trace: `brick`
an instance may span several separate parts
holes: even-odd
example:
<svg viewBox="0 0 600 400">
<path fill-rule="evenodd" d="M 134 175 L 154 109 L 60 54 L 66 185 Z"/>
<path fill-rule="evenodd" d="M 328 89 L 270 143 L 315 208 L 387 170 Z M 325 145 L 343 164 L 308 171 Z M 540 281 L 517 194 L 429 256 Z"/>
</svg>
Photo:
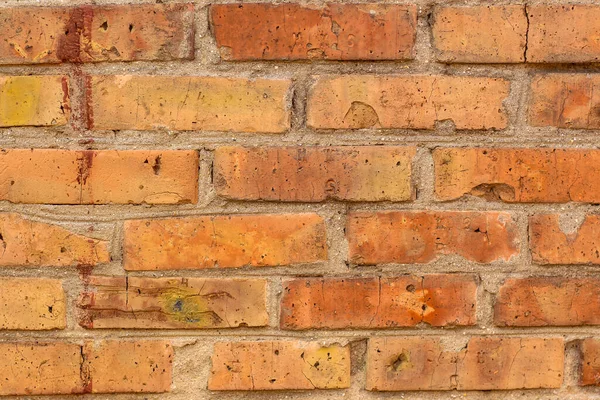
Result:
<svg viewBox="0 0 600 400">
<path fill-rule="evenodd" d="M 469 148 L 444 148 L 433 150 L 435 169 L 435 191 L 438 199 L 445 201 L 457 199 L 468 194 L 495 201 L 531 203 L 536 202 L 559 203 L 574 202 L 600 203 L 600 151 L 583 149 Z"/>
<path fill-rule="evenodd" d="M 76 234 L 59 226 L 32 221 L 24 218 L 17 214 L 9 213 L 0 213 L 0 239 L 3 249 L 0 259 L 0 265 L 8 267 L 15 266 L 30 266 L 47 267 L 54 266 L 58 267 L 82 265 L 94 265 L 110 262 L 110 257 L 106 242 Z"/>
<path fill-rule="evenodd" d="M 448 348 L 439 337 L 391 337 L 369 339 L 367 355 L 367 390 L 376 391 L 443 390 L 499 390 L 549 388 L 559 388 L 562 384 L 564 369 L 564 348 L 563 339 L 555 338 L 520 338 L 474 337 L 469 339 L 466 347 L 456 350 Z"/>
<path fill-rule="evenodd" d="M 529 124 L 534 126 L 545 127 L 549 126 L 561 128 L 584 129 L 600 129 L 600 75 L 570 74 L 548 74 L 535 76 L 532 81 L 530 88 L 530 97 L 528 111 Z"/>
<path fill-rule="evenodd" d="M 286 329 L 300 330 L 307 329 L 387 328 L 416 326 L 423 322 L 433 326 L 462 325 L 474 325 L 476 321 L 476 298 L 477 286 L 473 276 L 459 275 L 427 275 L 423 277 L 406 276 L 394 278 L 307 278 L 295 279 L 284 283 L 284 293 L 281 302 L 281 328 Z"/>
<path fill-rule="evenodd" d="M 81 313 L 80 324 L 87 328 L 114 329 L 183 329 L 228 328 L 243 326 L 256 327 L 268 325 L 268 316 L 266 308 L 266 281 L 262 279 L 222 279 L 122 277 L 90 276 L 86 282 L 86 291 L 82 293 L 79 303 Z"/>
<path fill-rule="evenodd" d="M 580 369 L 580 385 L 587 386 L 600 386 L 600 340 L 592 338 L 581 340 L 580 347 L 581 354 Z"/>
<path fill-rule="evenodd" d="M 87 385 L 86 392 L 93 393 L 126 393 L 130 392 L 149 393 L 160 393 L 170 391 L 172 376 L 173 349 L 169 342 L 164 340 L 137 340 L 133 341 L 121 340 L 105 340 L 107 341 L 86 342 L 83 348 L 84 364 L 83 369 L 87 371 L 89 378 Z"/>
<path fill-rule="evenodd" d="M 19 343 L 1 342 L 0 350 L 0 395 L 14 395 L 25 396 L 51 394 L 79 394 L 84 392 L 83 380 L 80 374 L 81 356 L 81 346 L 75 344 L 59 343 Z"/>
<path fill-rule="evenodd" d="M 222 57 L 228 60 L 297 60 L 316 59 L 339 60 L 402 60 L 414 58 L 414 46 L 416 34 L 417 12 L 415 5 L 351 4 L 330 4 L 320 7 L 285 4 L 278 5 L 265 3 L 247 4 L 212 4 L 211 9 L 212 28 Z"/>
<path fill-rule="evenodd" d="M 65 295 L 60 280 L 46 279 L 14 278 L 1 278 L 0 283 L 0 330 L 39 330 L 64 329 L 66 324 Z"/>
<path fill-rule="evenodd" d="M 221 147 L 216 150 L 214 164 L 214 182 L 218 194 L 223 197 L 240 200 L 296 201 L 316 202 L 330 199 L 356 201 L 405 201 L 414 199 L 415 193 L 412 183 L 412 161 L 417 149 L 413 147 L 348 146 L 346 147 L 279 147 L 261 148 Z"/>
<path fill-rule="evenodd" d="M 290 127 L 290 106 L 289 101 L 291 81 L 280 79 L 255 79 L 214 77 L 155 76 L 93 76 L 88 78 L 88 123 L 90 129 L 103 130 L 204 130 L 250 132 L 282 133 Z"/>
<path fill-rule="evenodd" d="M 529 23 L 527 61 L 535 63 L 579 63 L 598 62 L 600 58 L 600 43 L 598 39 L 598 32 L 600 28 L 600 7 L 592 5 L 577 5 L 573 4 L 557 5 L 540 4 L 527 7 Z"/>
<path fill-rule="evenodd" d="M 124 269 L 129 270 L 200 269 L 204 268 L 255 267 L 275 266 L 302 263 L 310 263 L 327 260 L 327 246 L 324 220 L 317 214 L 281 214 L 208 216 L 168 219 L 133 220 L 125 222 L 124 255 Z"/>
<path fill-rule="evenodd" d="M 576 231 L 567 233 L 562 230 L 559 223 L 559 216 L 554 214 L 539 214 L 529 217 L 529 229 L 530 245 L 533 261 L 538 264 L 600 264 L 600 242 L 599 238 L 600 232 L 600 217 L 596 215 L 587 215 L 581 225 Z"/>
<path fill-rule="evenodd" d="M 437 53 L 437 61 L 464 63 L 516 63 L 525 61 L 526 40 L 528 24 L 524 6 L 519 5 L 507 5 L 503 6 L 446 7 L 437 8 L 434 13 L 434 21 L 432 26 L 433 44 Z"/>
<path fill-rule="evenodd" d="M 562 326 L 595 325 L 600 324 L 600 279 L 590 278 L 573 279 L 554 277 L 534 277 L 519 279 L 508 279 L 501 287 L 496 299 L 494 320 L 496 325 L 503 326 Z"/>
<path fill-rule="evenodd" d="M 384 263 L 427 263 L 435 260 L 442 255 L 459 255 L 468 260 L 483 263 L 487 263 L 500 260 L 507 261 L 518 254 L 519 242 L 516 224 L 510 214 L 502 212 L 462 212 L 390 211 L 388 212 L 351 212 L 348 216 L 346 228 L 346 236 L 349 243 L 349 258 L 352 263 L 360 265 L 368 265 Z"/>
<path fill-rule="evenodd" d="M 27 126 L 59 126 L 66 125 L 69 119 L 70 109 L 69 89 L 68 76 L 45 75 L 41 76 L 0 76 L 0 127 Z"/>
<path fill-rule="evenodd" d="M 451 121 L 457 129 L 504 129 L 507 125 L 507 115 L 503 103 L 510 91 L 510 83 L 506 80 L 498 78 L 474 77 L 398 75 L 394 76 L 348 75 L 340 77 L 327 76 L 318 78 L 309 93 L 307 112 L 307 123 L 309 127 L 317 129 L 405 128 L 414 129 L 435 129 L 436 122 Z"/>
<path fill-rule="evenodd" d="M 13 149 L 0 152 L 0 199 L 16 203 L 69 204 L 103 204 L 112 203 L 125 204 L 129 203 L 168 204 L 197 202 L 198 185 L 198 155 L 196 151 L 171 150 L 159 151 L 126 151 L 116 150 L 78 151 L 43 149 Z"/>
<path fill-rule="evenodd" d="M 185 4 L 169 4 L 149 5 L 57 7 L 31 7 L 3 8 L 0 12 L 0 28 L 5 34 L 4 39 L 0 41 L 0 64 L 28 64 L 74 62 L 193 59 L 193 6 Z"/>
<path fill-rule="evenodd" d="M 314 389 L 330 389 L 347 388 L 350 384 L 350 350 L 348 346 L 343 347 L 337 344 L 323 346 L 315 342 L 275 341 L 263 342 L 219 342 L 215 343 L 212 359 L 212 367 L 208 385 L 208 390 L 285 390 Z"/>
</svg>

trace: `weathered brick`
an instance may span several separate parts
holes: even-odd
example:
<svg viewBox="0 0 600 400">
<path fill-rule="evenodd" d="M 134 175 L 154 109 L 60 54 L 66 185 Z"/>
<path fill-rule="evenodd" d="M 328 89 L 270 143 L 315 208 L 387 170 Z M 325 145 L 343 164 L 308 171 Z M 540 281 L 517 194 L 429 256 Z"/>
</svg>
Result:
<svg viewBox="0 0 600 400">
<path fill-rule="evenodd" d="M 407 75 L 385 76 L 363 75 L 349 75 L 340 77 L 319 77 L 309 93 L 307 116 L 308 126 L 317 129 L 401 128 L 422 129 L 434 129 L 437 122 L 448 120 L 452 121 L 457 129 L 504 129 L 507 124 L 507 115 L 503 103 L 509 93 L 510 83 L 506 80 L 498 78 L 454 76 L 415 76 Z"/>
<path fill-rule="evenodd" d="M 32 221 L 24 218 L 17 214 L 9 213 L 0 213 L 0 242 L 3 248 L 0 258 L 0 266 L 59 266 L 92 265 L 109 262 L 110 258 L 106 242 L 73 233 L 59 226 Z"/>
<path fill-rule="evenodd" d="M 469 340 L 467 346 L 459 350 L 447 349 L 440 338 L 408 337 L 392 338 L 373 338 L 369 340 L 367 359 L 367 390 L 378 391 L 439 390 L 499 390 L 545 388 L 558 388 L 562 385 L 564 366 L 564 349 L 563 340 L 558 338 L 520 338 L 474 337 Z"/>
<path fill-rule="evenodd" d="M 441 255 L 459 255 L 468 260 L 485 263 L 501 260 L 507 261 L 518 254 L 519 239 L 516 225 L 510 214 L 501 212 L 433 212 L 389 211 L 387 212 L 353 212 L 348 215 L 346 234 L 349 244 L 349 258 L 352 263 L 363 265 L 386 263 L 426 263 L 434 260 Z"/>
<path fill-rule="evenodd" d="M 39 330 L 64 329 L 66 325 L 65 295 L 60 280 L 21 278 L 1 278 L 0 283 L 0 330 Z"/>
<path fill-rule="evenodd" d="M 477 286 L 473 276 L 459 275 L 426 275 L 419 278 L 411 276 L 392 278 L 309 278 L 295 279 L 284 284 L 284 293 L 281 303 L 281 328 L 286 329 L 322 329 L 411 327 L 423 322 L 435 326 L 458 325 L 474 325 L 476 321 L 476 298 Z"/>
<path fill-rule="evenodd" d="M 600 340 L 592 338 L 582 340 L 580 344 L 581 357 L 580 366 L 580 384 L 584 386 L 600 386 Z"/>
<path fill-rule="evenodd" d="M 403 201 L 412 200 L 415 195 L 411 179 L 412 171 L 412 160 L 416 152 L 415 147 L 348 146 L 346 147 L 281 147 L 261 148 L 221 147 L 216 150 L 214 164 L 214 181 L 218 194 L 228 198 L 244 200 L 295 201 L 314 202 L 330 199 L 356 201 Z"/>
<path fill-rule="evenodd" d="M 401 60 L 414 58 L 414 45 L 416 34 L 417 14 L 415 5 L 353 4 L 328 4 L 322 7 L 304 6 L 296 4 L 237 3 L 211 5 L 212 26 L 222 57 L 229 60 L 292 60 L 315 59 L 344 60 Z"/>
<path fill-rule="evenodd" d="M 600 216 L 594 215 L 587 215 L 579 228 L 574 232 L 563 232 L 559 224 L 559 216 L 555 214 L 539 214 L 529 217 L 529 229 L 530 245 L 533 261 L 539 264 L 600 264 Z"/>
<path fill-rule="evenodd" d="M 319 215 L 308 214 L 281 214 L 209 216 L 186 218 L 126 221 L 125 226 L 124 253 L 124 269 L 129 270 L 146 270 L 220 268 L 252 266 L 256 267 L 286 265 L 301 263 L 309 263 L 327 260 L 327 245 L 324 221 Z"/>
<path fill-rule="evenodd" d="M 600 75 L 572 74 L 547 74 L 534 77 L 530 86 L 529 115 L 529 124 L 535 126 L 550 126 L 562 128 L 585 129 L 600 129 Z"/>
<path fill-rule="evenodd" d="M 187 58 L 193 58 L 193 6 L 185 4 L 141 5 L 60 7 L 23 7 L 3 8 L 0 12 L 0 28 L 5 34 L 4 39 L 0 41 L 0 64 L 24 64 L 74 62 L 123 61 L 144 60 L 167 60 Z"/>
<path fill-rule="evenodd" d="M 275 341 L 263 342 L 219 342 L 215 344 L 212 359 L 212 368 L 208 384 L 208 390 L 269 390 L 328 389 L 347 388 L 350 384 L 350 349 L 336 344 L 328 346 L 323 346 L 315 342 Z"/>
<path fill-rule="evenodd" d="M 23 126 L 58 126 L 68 123 L 70 112 L 69 85 L 67 76 L 45 75 L 41 76 L 0 76 L 0 127 Z"/>
<path fill-rule="evenodd" d="M 0 395 L 15 395 L 26 396 L 48 394 L 78 394 L 84 392 L 84 384 L 81 374 L 81 346 L 75 344 L 57 343 L 27 343 L 1 342 L 0 350 Z"/>
<path fill-rule="evenodd" d="M 598 32 L 600 28 L 600 7 L 596 5 L 581 5 L 571 4 L 559 5 L 539 4 L 527 6 L 529 25 L 528 38 L 527 61 L 535 63 L 565 63 L 596 62 L 600 61 L 600 41 L 598 41 Z"/>
<path fill-rule="evenodd" d="M 557 326 L 596 325 L 600 324 L 600 279 L 594 278 L 586 278 L 574 279 L 554 277 L 533 277 L 518 279 L 508 279 L 501 287 L 496 300 L 494 321 L 496 325 L 507 326 Z"/>
<path fill-rule="evenodd" d="M 437 52 L 438 61 L 465 63 L 516 63 L 525 61 L 525 53 L 527 30 L 528 24 L 524 6 L 520 5 L 505 5 L 501 6 L 445 7 L 437 8 L 434 13 L 434 21 L 432 26 L 433 44 Z"/>
<path fill-rule="evenodd" d="M 468 194 L 491 200 L 510 202 L 600 202 L 600 151 L 584 149 L 481 148 L 441 148 L 433 151 L 435 167 L 435 192 L 439 200 L 454 200 Z"/>
<path fill-rule="evenodd" d="M 16 203 L 78 204 L 133 203 L 166 204 L 196 202 L 198 187 L 198 155 L 196 151 L 171 150 L 159 151 L 154 150 L 142 151 L 101 150 L 97 151 L 78 151 L 43 149 L 13 149 L 0 152 L 0 199 Z"/>
<path fill-rule="evenodd" d="M 242 326 L 256 327 L 268 325 L 268 316 L 266 308 L 266 281 L 261 279 L 222 279 L 122 277 L 90 276 L 86 282 L 86 291 L 82 293 L 79 303 L 81 309 L 80 324 L 86 328 L 131 329 L 182 329 L 227 328 Z"/>
<path fill-rule="evenodd" d="M 170 343 L 164 340 L 137 340 L 133 341 L 121 340 L 105 340 L 107 341 L 86 342 L 83 348 L 84 365 L 83 369 L 87 371 L 89 381 L 87 383 L 86 392 L 95 393 L 125 393 L 129 392 L 158 393 L 170 391 L 172 376 L 173 349 Z"/>
<path fill-rule="evenodd" d="M 212 77 L 160 76 L 134 76 L 130 75 L 114 76 L 93 76 L 88 78 L 88 124 L 91 129 L 118 130 L 122 129 L 143 130 L 205 130 L 278 133 L 286 131 L 290 125 L 289 101 L 291 81 L 280 79 L 256 79 Z"/>
</svg>

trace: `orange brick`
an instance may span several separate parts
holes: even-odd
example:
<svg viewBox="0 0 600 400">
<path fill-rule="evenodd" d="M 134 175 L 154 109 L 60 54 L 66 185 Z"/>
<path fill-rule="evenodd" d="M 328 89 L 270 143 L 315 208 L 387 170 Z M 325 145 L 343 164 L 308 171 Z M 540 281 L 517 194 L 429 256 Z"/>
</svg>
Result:
<svg viewBox="0 0 600 400">
<path fill-rule="evenodd" d="M 510 83 L 504 79 L 496 78 L 456 76 L 426 76 L 404 75 L 389 76 L 359 75 L 349 75 L 340 77 L 319 77 L 309 93 L 307 116 L 308 127 L 319 129 L 401 128 L 420 129 L 434 129 L 437 122 L 451 120 L 457 129 L 504 129 L 507 125 L 507 115 L 503 103 L 510 91 Z"/>
<path fill-rule="evenodd" d="M 221 147 L 216 150 L 214 164 L 214 180 L 218 195 L 228 198 L 246 200 L 294 201 L 315 202 L 329 199 L 358 201 L 403 201 L 412 200 L 415 194 L 412 185 L 412 160 L 416 152 L 415 147 L 348 146 L 346 147 L 281 147 L 261 148 Z"/>
<path fill-rule="evenodd" d="M 596 325 L 600 324 L 600 280 L 595 278 L 572 279 L 553 277 L 534 277 L 519 279 L 509 279 L 502 285 L 498 294 L 495 306 L 495 324 L 502 326 L 557 326 Z"/>
<path fill-rule="evenodd" d="M 93 265 L 110 262 L 110 258 L 106 242 L 75 234 L 59 226 L 36 222 L 22 218 L 19 214 L 5 213 L 0 213 L 0 239 L 3 249 L 0 259 L 0 266 L 58 266 Z"/>
<path fill-rule="evenodd" d="M 268 316 L 266 308 L 266 281 L 261 279 L 220 279 L 117 277 L 93 276 L 86 281 L 86 291 L 82 293 L 79 304 L 82 312 L 80 324 L 86 328 L 131 329 L 182 329 L 227 328 L 242 326 L 256 327 L 268 325 Z"/>
<path fill-rule="evenodd" d="M 489 200 L 499 200 L 507 202 L 600 202 L 600 151 L 594 150 L 568 149 L 459 148 L 444 148 L 434 150 L 433 154 L 435 166 L 435 189 L 438 200 L 454 200 L 468 194 L 485 198 Z"/>
<path fill-rule="evenodd" d="M 347 388 L 350 384 L 350 349 L 336 344 L 329 346 L 323 346 L 315 342 L 276 341 L 272 342 L 219 342 L 215 344 L 212 360 L 212 368 L 208 384 L 208 390 L 273 390 L 328 389 Z"/>
<path fill-rule="evenodd" d="M 351 262 L 360 265 L 367 265 L 385 263 L 425 263 L 436 260 L 440 255 L 459 255 L 469 260 L 481 263 L 487 263 L 500 260 L 507 261 L 517 254 L 519 241 L 516 224 L 508 213 L 496 212 L 415 212 L 392 211 L 388 212 L 353 212 L 349 214 L 345 233 L 349 243 L 349 258 Z"/>
<path fill-rule="evenodd" d="M 409 276 L 394 278 L 309 278 L 295 279 L 284 284 L 284 293 L 281 303 L 281 328 L 286 329 L 304 329 L 387 328 L 415 326 L 422 322 L 435 326 L 458 325 L 474 325 L 476 321 L 476 298 L 477 286 L 473 276 L 457 275 L 427 275 L 421 278 Z"/>
<path fill-rule="evenodd" d="M 581 356 L 580 367 L 580 384 L 584 386 L 600 386 L 600 340 L 592 338 L 588 338 L 583 340 L 580 345 Z"/>
<path fill-rule="evenodd" d="M 130 392 L 143 393 L 160 393 L 170 391 L 172 376 L 173 349 L 168 341 L 160 340 L 138 340 L 134 341 L 118 340 L 108 340 L 96 342 L 86 342 L 83 349 L 84 360 L 84 368 L 90 376 L 86 392 L 95 393 L 126 393 Z"/>
<path fill-rule="evenodd" d="M 550 126 L 562 128 L 585 129 L 595 129 L 600 128 L 600 75 L 568 74 L 550 74 L 546 75 L 539 75 L 533 78 L 530 89 L 529 111 L 529 123 L 534 126 Z"/>
<path fill-rule="evenodd" d="M 93 76 L 88 79 L 89 95 L 88 103 L 89 125 L 91 129 L 99 129 L 118 130 L 122 129 L 143 130 L 202 130 L 281 133 L 287 130 L 290 125 L 289 101 L 291 81 L 280 79 L 255 79 L 214 77 L 160 76 Z"/>
<path fill-rule="evenodd" d="M 145 270 L 220 268 L 252 266 L 256 267 L 286 265 L 301 263 L 309 263 L 327 260 L 327 247 L 324 220 L 316 214 L 255 215 L 206 216 L 180 219 L 144 220 L 134 220 L 125 222 L 124 257 L 124 266 L 126 270 Z"/>
<path fill-rule="evenodd" d="M 84 384 L 81 374 L 81 346 L 75 344 L 57 343 L 19 343 L 1 342 L 0 350 L 0 395 L 14 395 L 25 396 L 49 394 L 79 394 L 84 392 Z"/>
<path fill-rule="evenodd" d="M 598 41 L 598 32 L 600 28 L 600 8 L 596 5 L 578 5 L 574 4 L 556 5 L 540 4 L 527 6 L 529 22 L 527 61 L 535 63 L 577 63 L 598 62 L 600 58 L 600 41 Z"/>
<path fill-rule="evenodd" d="M 0 329 L 15 330 L 39 330 L 64 329 L 66 325 L 65 295 L 62 286 L 61 281 L 49 279 L 11 278 L 1 278 L 0 283 L 0 324 Z"/>
<path fill-rule="evenodd" d="M 57 7 L 31 7 L 3 8 L 0 12 L 0 27 L 6 38 L 0 42 L 0 64 L 27 64 L 71 62 L 82 62 L 185 59 L 193 58 L 193 6 L 184 4 L 146 5 Z"/>
<path fill-rule="evenodd" d="M 66 125 L 69 119 L 70 109 L 69 89 L 68 76 L 44 75 L 42 76 L 6 76 L 0 77 L 0 127 L 23 126 L 55 126 Z"/>
<path fill-rule="evenodd" d="M 196 151 L 179 151 L 175 150 L 157 151 L 119 151 L 115 150 L 79 151 L 40 149 L 16 149 L 0 151 L 0 199 L 16 203 L 76 204 L 137 203 L 164 204 L 197 202 L 198 162 L 198 155 Z"/>
<path fill-rule="evenodd" d="M 440 7 L 434 11 L 434 22 L 432 26 L 433 42 L 439 61 L 448 62 L 471 63 L 516 63 L 525 61 L 525 52 L 527 29 L 528 24 L 525 9 L 522 5 L 508 5 L 502 6 L 446 7 Z"/>
<path fill-rule="evenodd" d="M 477 337 L 471 338 L 466 347 L 459 350 L 447 349 L 440 338 L 408 337 L 374 338 L 369 340 L 367 359 L 367 390 L 376 391 L 443 390 L 500 390 L 546 388 L 557 388 L 562 385 L 564 366 L 564 345 L 562 339 Z"/>
<path fill-rule="evenodd" d="M 292 60 L 315 59 L 344 60 L 401 60 L 414 58 L 414 45 L 416 33 L 417 14 L 415 5 L 406 6 L 375 4 L 329 4 L 319 8 L 312 6 L 308 7 L 296 4 L 237 3 L 211 5 L 212 26 L 222 57 L 229 60 Z"/>
</svg>

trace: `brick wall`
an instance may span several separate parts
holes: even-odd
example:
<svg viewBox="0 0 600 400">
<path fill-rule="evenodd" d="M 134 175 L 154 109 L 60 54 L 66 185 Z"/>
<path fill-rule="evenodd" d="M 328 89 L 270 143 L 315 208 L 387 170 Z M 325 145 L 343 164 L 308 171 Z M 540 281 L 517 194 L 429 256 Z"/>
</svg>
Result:
<svg viewBox="0 0 600 400">
<path fill-rule="evenodd" d="M 94 392 L 102 398 L 167 399 L 447 399 L 581 399 L 600 398 L 600 220 L 600 140 L 600 6 L 593 1 L 562 2 L 384 1 L 373 4 L 177 2 L 50 0 L 4 0 L 0 6 L 0 363 L 0 396 L 60 395 L 67 399 Z"/>
</svg>

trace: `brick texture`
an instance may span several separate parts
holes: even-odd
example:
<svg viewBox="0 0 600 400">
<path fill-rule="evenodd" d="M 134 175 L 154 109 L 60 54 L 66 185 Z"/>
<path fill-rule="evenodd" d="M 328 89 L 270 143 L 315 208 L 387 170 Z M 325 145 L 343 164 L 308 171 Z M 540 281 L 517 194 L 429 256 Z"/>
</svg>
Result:
<svg viewBox="0 0 600 400">
<path fill-rule="evenodd" d="M 579 364 L 581 376 L 579 381 L 581 385 L 588 386 L 600 386 L 600 342 L 598 339 L 588 338 L 583 340 L 580 345 L 581 357 L 580 366 Z"/>
</svg>

